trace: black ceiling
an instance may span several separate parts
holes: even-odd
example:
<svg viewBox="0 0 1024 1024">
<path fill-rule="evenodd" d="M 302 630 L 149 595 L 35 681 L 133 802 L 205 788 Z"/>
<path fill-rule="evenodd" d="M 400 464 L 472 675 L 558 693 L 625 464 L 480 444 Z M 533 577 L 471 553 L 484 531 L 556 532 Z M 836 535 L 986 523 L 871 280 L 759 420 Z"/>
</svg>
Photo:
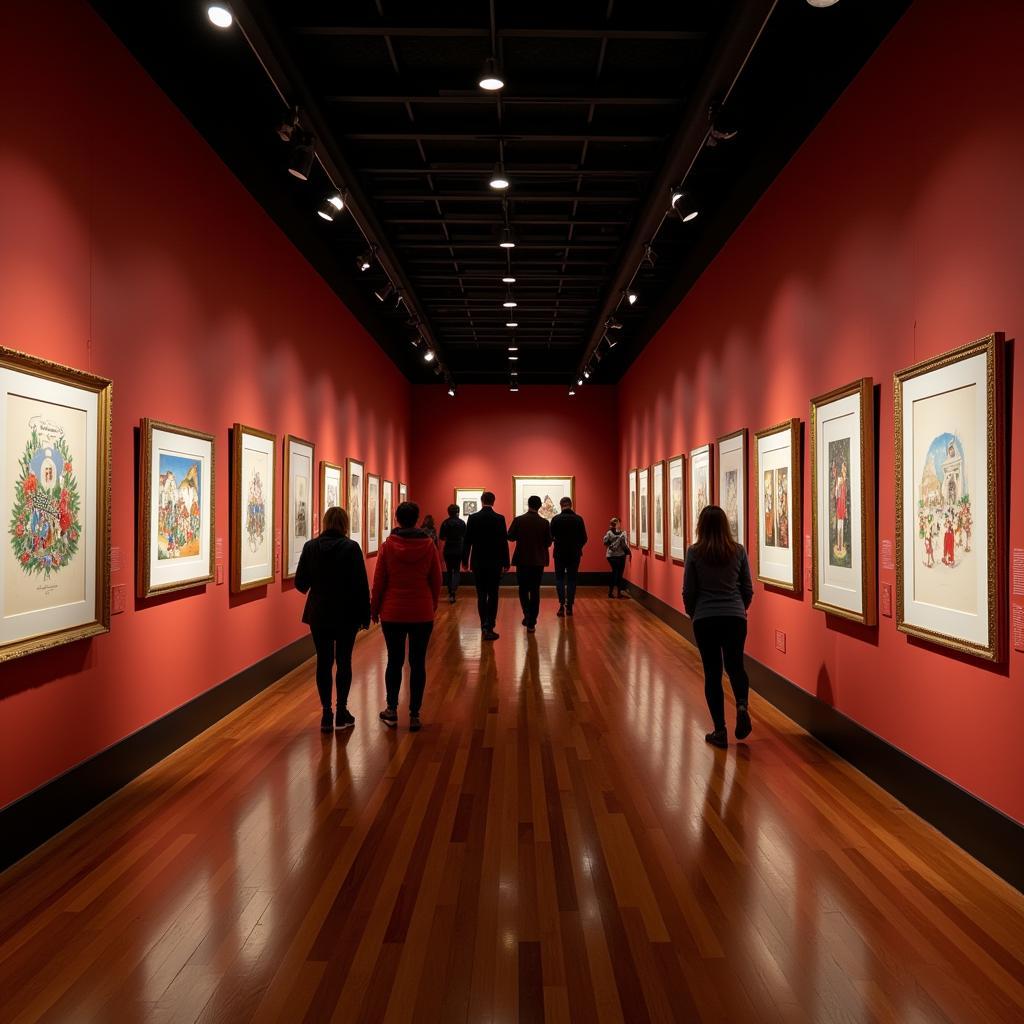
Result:
<svg viewBox="0 0 1024 1024">
<path fill-rule="evenodd" d="M 414 380 L 437 379 L 409 340 L 421 329 L 438 353 L 437 365 L 457 383 L 505 383 L 514 367 L 521 383 L 568 384 L 588 364 L 597 383 L 616 381 L 909 4 L 909 0 L 843 0 L 831 8 L 814 9 L 804 0 L 610 0 L 559 5 L 528 0 L 449 0 L 436 4 L 390 0 L 247 0 L 233 3 L 236 25 L 223 33 L 209 25 L 203 3 L 142 4 L 120 0 L 95 0 L 94 6 L 406 373 Z M 288 108 L 297 105 L 336 184 L 348 192 L 350 210 L 328 223 L 314 215 L 332 184 L 319 165 L 305 184 L 285 173 L 290 150 L 275 134 Z M 366 233 L 378 245 L 378 256 L 406 297 L 405 306 L 372 297 L 386 280 L 380 264 L 363 273 L 355 267 Z M 667 213 L 671 187 L 683 176 L 701 215 L 686 225 Z M 481 66 L 494 54 L 507 86 L 490 94 L 476 86 Z M 507 327 L 505 274 L 514 275 L 515 329 Z M 491 173 L 500 162 L 512 185 L 505 194 L 489 188 Z M 612 349 L 602 339 L 609 314 L 622 324 Z M 707 145 L 710 124 L 737 136 Z M 635 273 L 636 304 L 622 301 L 622 289 Z M 505 224 L 514 232 L 515 249 L 497 247 Z M 285 96 L 278 96 L 250 43 Z M 518 362 L 509 363 L 508 344 L 518 345 Z M 656 260 L 639 259 L 649 241 Z"/>
</svg>

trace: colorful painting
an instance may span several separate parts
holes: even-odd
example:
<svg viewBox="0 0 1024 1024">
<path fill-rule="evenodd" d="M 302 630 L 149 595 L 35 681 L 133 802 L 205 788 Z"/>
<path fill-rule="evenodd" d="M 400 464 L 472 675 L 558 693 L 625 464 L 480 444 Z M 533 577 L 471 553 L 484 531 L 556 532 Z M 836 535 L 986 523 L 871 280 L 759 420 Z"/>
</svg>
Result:
<svg viewBox="0 0 1024 1024">
<path fill-rule="evenodd" d="M 725 470 L 722 475 L 723 492 L 722 497 L 722 506 L 729 524 L 730 530 L 734 539 L 740 542 L 739 515 L 739 473 L 736 468 Z"/>
<path fill-rule="evenodd" d="M 833 567 L 850 568 L 852 564 L 852 545 L 848 524 L 851 507 L 850 482 L 850 437 L 828 441 L 829 487 L 829 562 Z"/>
<path fill-rule="evenodd" d="M 246 500 L 244 518 L 247 548 L 252 553 L 256 553 L 265 547 L 268 538 L 266 498 L 264 482 L 266 474 L 266 459 L 253 457 L 250 462 L 246 491 Z"/>
<path fill-rule="evenodd" d="M 233 434 L 232 588 L 235 592 L 270 583 L 275 577 L 275 540 L 280 541 L 279 535 L 275 537 L 274 491 L 276 484 L 276 436 L 236 423 Z"/>
<path fill-rule="evenodd" d="M 574 476 L 513 476 L 513 509 L 515 515 L 523 514 L 528 510 L 527 501 L 530 496 L 535 495 L 541 498 L 540 515 L 549 521 L 560 512 L 560 501 L 564 496 L 574 500 Z"/>
<path fill-rule="evenodd" d="M 191 458 L 159 451 L 158 493 L 159 497 L 158 528 L 158 560 L 197 557 L 200 553 L 203 486 L 201 461 Z"/>
<path fill-rule="evenodd" d="M 695 543 L 697 523 L 701 512 L 713 501 L 712 473 L 713 447 L 709 444 L 691 450 L 689 460 L 690 473 L 689 488 L 689 498 L 690 502 L 688 540 L 690 544 Z"/>
<path fill-rule="evenodd" d="M 313 515 L 312 500 L 315 459 L 315 445 L 311 442 L 290 434 L 284 440 L 284 489 L 282 507 L 286 525 L 284 540 L 284 559 L 283 578 L 288 579 L 294 577 L 304 544 L 313 536 Z"/>
<path fill-rule="evenodd" d="M 775 503 L 775 470 L 765 470 L 764 475 L 764 483 L 762 509 L 763 523 L 763 542 L 765 546 L 772 547 L 776 546 L 776 527 L 774 507 Z"/>
<path fill-rule="evenodd" d="M 802 583 L 800 565 L 801 554 L 800 481 L 800 420 L 793 419 L 756 433 L 756 465 L 754 478 L 757 482 L 758 563 L 757 576 L 763 583 L 795 591 L 800 590 Z"/>
<path fill-rule="evenodd" d="M 743 428 L 720 438 L 716 441 L 718 501 L 725 513 L 734 538 L 739 544 L 746 545 L 746 498 L 747 429 Z"/>
</svg>

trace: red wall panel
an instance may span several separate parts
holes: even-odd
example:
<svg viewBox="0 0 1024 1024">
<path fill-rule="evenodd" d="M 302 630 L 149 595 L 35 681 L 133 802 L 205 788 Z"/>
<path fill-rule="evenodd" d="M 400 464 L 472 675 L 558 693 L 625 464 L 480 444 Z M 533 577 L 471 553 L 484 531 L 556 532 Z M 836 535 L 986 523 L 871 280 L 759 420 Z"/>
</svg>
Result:
<svg viewBox="0 0 1024 1024">
<path fill-rule="evenodd" d="M 878 540 L 894 538 L 893 371 L 996 330 L 1015 340 L 1024 330 L 1020 242 L 1024 219 L 1024 132 L 1024 81 L 1018 71 L 1018 41 L 1024 37 L 1024 5 L 995 0 L 967 6 L 946 0 L 915 3 L 628 373 L 620 388 L 620 480 L 628 467 L 668 456 L 743 426 L 756 430 L 797 415 L 806 423 L 810 397 L 867 374 L 881 385 Z M 748 649 L 757 659 L 1017 820 L 1024 821 L 1024 749 L 1016 733 L 1024 712 L 1024 654 L 1010 653 L 1008 664 L 993 667 L 909 640 L 885 617 L 876 630 L 832 623 L 810 607 L 810 593 L 791 597 L 756 585 Z M 681 568 L 649 558 L 642 574 L 649 590 L 678 607 Z M 1024 547 L 1024 467 L 1016 456 L 1010 476 L 1010 546 Z M 1019 356 L 1010 360 L 1015 413 L 1020 410 L 1024 373 Z M 1022 416 L 1013 415 L 1007 441 L 1018 454 L 1024 441 Z M 787 654 L 774 650 L 774 629 L 788 633 Z M 809 510 L 810 480 L 804 451 L 804 508 Z M 895 584 L 895 573 L 880 566 L 880 584 Z"/>
<path fill-rule="evenodd" d="M 229 551 L 229 426 L 236 420 L 279 434 L 290 432 L 317 442 L 317 459 L 362 458 L 368 470 L 397 481 L 408 476 L 410 387 L 357 322 L 85 4 L 66 3 L 57 16 L 41 5 L 6 5 L 0 11 L 0 92 L 10 98 L 0 125 L 0 343 L 113 378 L 113 545 L 120 549 L 122 569 L 111 578 L 134 594 L 135 483 L 134 430 L 145 415 L 212 432 L 217 437 L 216 535 Z M 305 633 L 301 595 L 279 578 L 264 590 L 232 598 L 227 584 L 145 602 L 130 600 L 127 613 L 113 617 L 110 635 L 0 665 L 0 807 Z M 280 483 L 274 498 L 280 515 Z"/>
<path fill-rule="evenodd" d="M 563 387 L 525 387 L 516 394 L 500 386 L 460 387 L 456 398 L 450 398 L 442 387 L 417 387 L 413 389 L 413 470 L 410 497 L 440 522 L 457 486 L 481 486 L 495 491 L 496 510 L 511 518 L 513 475 L 575 475 L 576 508 L 585 519 L 590 537 L 581 565 L 583 571 L 607 571 L 602 538 L 611 515 L 624 516 L 616 483 L 618 448 L 614 387 L 584 387 L 571 399 Z"/>
</svg>

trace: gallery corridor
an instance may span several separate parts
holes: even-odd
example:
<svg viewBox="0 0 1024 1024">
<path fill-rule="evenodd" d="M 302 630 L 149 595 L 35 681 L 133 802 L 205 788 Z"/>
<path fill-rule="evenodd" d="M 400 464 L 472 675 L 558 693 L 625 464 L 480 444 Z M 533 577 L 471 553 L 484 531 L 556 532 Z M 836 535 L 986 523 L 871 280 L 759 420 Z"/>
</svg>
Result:
<svg viewBox="0 0 1024 1024">
<path fill-rule="evenodd" d="M 376 719 L 382 696 L 383 642 L 376 631 L 356 645 L 355 730 L 322 737 L 309 662 L 127 787 L 0 878 L 0 1017 L 5 1021 L 501 1021 L 1013 1022 L 1024 1019 L 1024 899 L 756 696 L 751 740 L 722 752 L 705 746 L 706 714 L 695 651 L 639 605 L 586 591 L 572 620 L 556 620 L 549 590 L 536 636 L 526 636 L 512 592 L 504 592 L 496 644 L 481 644 L 472 596 L 464 590 L 456 607 L 442 606 L 432 644 L 424 732 L 388 731 Z"/>
</svg>

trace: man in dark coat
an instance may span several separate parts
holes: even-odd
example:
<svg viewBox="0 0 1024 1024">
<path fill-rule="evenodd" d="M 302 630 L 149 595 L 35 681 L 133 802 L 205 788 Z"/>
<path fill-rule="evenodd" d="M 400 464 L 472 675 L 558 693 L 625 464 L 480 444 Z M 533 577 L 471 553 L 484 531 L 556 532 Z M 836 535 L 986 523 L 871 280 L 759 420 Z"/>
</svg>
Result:
<svg viewBox="0 0 1024 1024">
<path fill-rule="evenodd" d="M 549 522 L 538 514 L 542 504 L 540 496 L 533 495 L 527 499 L 528 511 L 513 520 L 508 533 L 508 539 L 516 542 L 516 550 L 512 560 L 517 572 L 520 600 L 524 615 L 523 623 L 529 633 L 534 633 L 540 605 L 540 588 L 544 570 L 549 563 L 549 550 L 552 540 Z"/>
<path fill-rule="evenodd" d="M 577 576 L 583 548 L 588 540 L 583 518 L 574 511 L 572 499 L 567 496 L 560 500 L 561 512 L 551 520 L 550 527 L 552 536 L 556 585 L 559 602 L 558 616 L 572 616 L 577 584 Z"/>
<path fill-rule="evenodd" d="M 497 609 L 500 578 L 510 565 L 508 543 L 505 517 L 493 510 L 495 496 L 493 492 L 486 491 L 481 496 L 482 509 L 469 516 L 462 555 L 462 567 L 472 569 L 478 600 L 478 607 L 484 640 L 496 640 L 500 636 L 494 631 Z"/>
<path fill-rule="evenodd" d="M 467 529 L 466 523 L 460 518 L 458 505 L 452 503 L 448 508 L 448 518 L 441 524 L 438 536 L 445 567 L 445 581 L 449 594 L 449 603 L 456 603 L 456 595 L 460 580 L 460 567 Z"/>
</svg>

